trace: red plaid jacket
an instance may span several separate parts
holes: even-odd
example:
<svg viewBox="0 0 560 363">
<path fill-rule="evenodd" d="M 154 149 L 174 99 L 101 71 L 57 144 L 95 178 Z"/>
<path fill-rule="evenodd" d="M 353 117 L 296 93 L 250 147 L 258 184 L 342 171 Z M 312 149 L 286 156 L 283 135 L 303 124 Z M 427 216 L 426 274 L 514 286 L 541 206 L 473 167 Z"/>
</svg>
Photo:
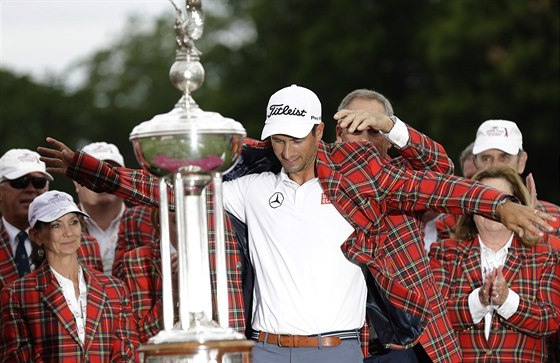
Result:
<svg viewBox="0 0 560 363">
<path fill-rule="evenodd" d="M 317 165 L 318 175 L 325 191 L 341 212 L 358 230 L 352 238 L 344 244 L 344 252 L 354 261 L 368 265 L 370 271 L 382 287 L 393 305 L 420 320 L 423 326 L 432 325 L 439 327 L 429 334 L 422 336 L 424 349 L 438 361 L 458 361 L 460 357 L 446 314 L 438 295 L 423 247 L 420 228 L 416 220 L 417 214 L 428 208 L 438 212 L 459 213 L 480 213 L 493 218 L 495 209 L 503 200 L 504 196 L 480 184 L 450 176 L 425 172 L 415 173 L 385 165 L 377 156 L 369 144 L 354 144 L 328 145 L 321 142 Z M 76 181 L 96 191 L 110 191 L 131 202 L 156 206 L 158 198 L 157 180 L 144 171 L 110 167 L 82 153 L 77 152 L 67 174 Z M 230 291 L 230 325 L 243 333 L 245 322 L 239 266 L 243 264 L 239 248 L 227 233 L 231 228 L 226 228 L 226 248 L 228 256 L 228 279 Z M 246 147 L 268 147 L 266 143 L 246 139 Z M 226 227 L 231 227 L 230 222 L 226 218 Z M 384 217 L 392 216 L 384 222 Z M 169 198 L 174 200 L 171 191 Z"/>
<path fill-rule="evenodd" d="M 133 249 L 127 252 L 122 256 L 121 271 L 122 276 L 118 276 L 124 281 L 131 293 L 132 312 L 136 322 L 139 335 L 139 339 L 141 343 L 147 342 L 149 338 L 157 334 L 163 327 L 160 317 L 162 313 L 162 288 L 161 259 L 159 247 L 159 243 L 157 242 L 152 246 L 144 246 Z"/>
<path fill-rule="evenodd" d="M 0 221 L 0 290 L 6 285 L 20 278 L 19 277 L 16 264 L 13 258 L 13 254 L 10 243 L 9 237 L 1 218 Z M 78 257 L 81 263 L 89 268 L 94 269 L 99 271 L 103 271 L 100 250 L 96 240 L 91 235 L 82 234 L 82 239 L 80 247 L 78 251 Z"/>
<path fill-rule="evenodd" d="M 76 362 L 80 361 L 95 362 L 138 362 L 135 347 L 138 343 L 137 336 L 131 315 L 127 290 L 122 281 L 93 270 L 83 269 L 88 291 L 87 302 L 86 334 L 83 346 L 78 336 L 74 318 L 58 283 L 47 263 L 43 263 L 39 268 L 7 286 L 2 290 L 0 302 L 2 321 L 0 327 L 0 335 L 3 339 L 0 351 L 0 362 Z"/>
<path fill-rule="evenodd" d="M 150 246 L 159 238 L 157 232 L 152 224 L 151 213 L 152 207 L 141 205 L 127 208 L 121 218 L 117 243 L 115 251 L 115 256 L 112 271 L 112 275 L 122 279 L 122 259 L 127 252 L 141 246 Z"/>
<path fill-rule="evenodd" d="M 490 336 L 487 342 L 484 336 L 484 319 L 477 324 L 473 324 L 468 305 L 468 295 L 476 288 L 482 286 L 481 258 L 478 238 L 469 241 L 447 240 L 433 243 L 430 252 L 431 264 L 436 280 L 441 287 L 453 327 L 459 338 L 465 362 L 524 362 L 546 362 L 546 336 L 559 330 L 560 316 L 560 256 L 558 251 L 545 241 L 531 248 L 523 246 L 515 236 L 505 261 L 503 273 L 511 289 L 521 296 L 517 312 L 507 320 L 495 313 L 493 318 Z"/>
</svg>

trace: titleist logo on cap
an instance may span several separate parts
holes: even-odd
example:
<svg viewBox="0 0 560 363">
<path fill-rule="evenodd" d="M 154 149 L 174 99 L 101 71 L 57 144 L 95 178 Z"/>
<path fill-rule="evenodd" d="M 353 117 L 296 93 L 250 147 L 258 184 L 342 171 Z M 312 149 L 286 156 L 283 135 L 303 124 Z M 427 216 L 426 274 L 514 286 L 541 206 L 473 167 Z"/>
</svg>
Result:
<svg viewBox="0 0 560 363">
<path fill-rule="evenodd" d="M 301 110 L 296 108 L 292 108 L 291 109 L 289 105 L 279 104 L 274 104 L 269 106 L 269 112 L 266 118 L 270 118 L 271 116 L 280 115 L 288 115 L 305 117 L 305 116 L 307 112 L 306 110 Z"/>
</svg>

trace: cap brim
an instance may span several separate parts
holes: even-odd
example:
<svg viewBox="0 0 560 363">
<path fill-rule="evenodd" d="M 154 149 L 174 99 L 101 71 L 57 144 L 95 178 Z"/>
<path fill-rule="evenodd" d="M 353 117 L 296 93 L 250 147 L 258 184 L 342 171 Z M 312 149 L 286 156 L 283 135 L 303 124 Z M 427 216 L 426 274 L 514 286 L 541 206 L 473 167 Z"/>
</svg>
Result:
<svg viewBox="0 0 560 363">
<path fill-rule="evenodd" d="M 86 213 L 76 208 L 64 208 L 54 213 L 49 213 L 40 217 L 37 218 L 37 221 L 40 221 L 45 223 L 49 223 L 56 220 L 65 215 L 69 213 L 75 213 L 80 214 L 88 218 L 90 218 L 90 216 Z"/>
<path fill-rule="evenodd" d="M 33 168 L 28 168 L 30 169 L 20 169 L 16 171 L 9 173 L 5 174 L 1 179 L 7 179 L 11 180 L 16 179 L 31 173 L 40 173 L 44 175 L 49 181 L 53 181 L 54 179 L 51 174 L 45 171 L 39 170 L 37 170 Z"/>
<path fill-rule="evenodd" d="M 300 123 L 296 124 L 288 122 L 283 123 L 277 123 L 265 124 L 261 136 L 261 140 L 264 140 L 269 137 L 273 135 L 287 135 L 296 138 L 303 138 L 307 136 L 310 132 L 315 124 L 309 123 Z"/>
<path fill-rule="evenodd" d="M 516 146 L 509 143 L 497 142 L 495 140 L 491 142 L 483 143 L 475 144 L 473 147 L 473 154 L 476 155 L 482 152 L 492 149 L 497 149 L 511 155 L 516 155 L 520 152 L 520 148 L 516 147 Z"/>
</svg>

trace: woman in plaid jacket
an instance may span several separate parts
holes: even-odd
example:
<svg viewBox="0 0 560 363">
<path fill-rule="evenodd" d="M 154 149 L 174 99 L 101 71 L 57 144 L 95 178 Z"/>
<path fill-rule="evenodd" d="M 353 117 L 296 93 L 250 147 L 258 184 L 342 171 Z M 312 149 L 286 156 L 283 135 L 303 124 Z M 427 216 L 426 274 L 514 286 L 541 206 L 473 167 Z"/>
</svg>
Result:
<svg viewBox="0 0 560 363">
<path fill-rule="evenodd" d="M 0 303 L 2 319 L 0 327 L 0 362 L 49 362 L 72 361 L 103 362 L 137 362 L 137 356 L 133 346 L 137 343 L 137 336 L 131 316 L 127 290 L 122 281 L 87 268 L 79 263 L 77 256 L 81 238 L 82 224 L 79 215 L 87 215 L 81 212 L 68 194 L 57 191 L 49 191 L 36 198 L 29 207 L 30 235 L 39 246 L 34 259 L 38 266 L 34 271 L 2 289 Z"/>
<path fill-rule="evenodd" d="M 433 244 L 430 251 L 431 263 L 435 278 L 441 287 L 443 296 L 446 300 L 450 319 L 459 339 L 465 362 L 545 362 L 547 358 L 546 337 L 559 330 L 560 316 L 560 256 L 558 250 L 551 246 L 549 241 L 543 241 L 527 233 L 522 239 L 505 228 L 501 223 L 478 216 L 468 215 L 459 217 L 456 233 L 457 239 L 444 240 Z M 526 205 L 529 201 L 529 194 L 518 174 L 508 166 L 484 170 L 475 175 L 473 179 L 513 195 Z"/>
</svg>

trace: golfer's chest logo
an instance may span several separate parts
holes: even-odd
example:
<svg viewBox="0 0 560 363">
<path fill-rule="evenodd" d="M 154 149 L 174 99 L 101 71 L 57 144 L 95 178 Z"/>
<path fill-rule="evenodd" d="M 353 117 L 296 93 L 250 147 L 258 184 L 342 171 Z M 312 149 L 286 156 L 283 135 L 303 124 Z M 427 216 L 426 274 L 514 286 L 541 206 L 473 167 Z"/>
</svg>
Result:
<svg viewBox="0 0 560 363">
<path fill-rule="evenodd" d="M 269 199 L 269 206 L 272 208 L 277 208 L 281 206 L 284 200 L 284 198 L 283 194 L 279 192 L 275 192 Z"/>
</svg>

